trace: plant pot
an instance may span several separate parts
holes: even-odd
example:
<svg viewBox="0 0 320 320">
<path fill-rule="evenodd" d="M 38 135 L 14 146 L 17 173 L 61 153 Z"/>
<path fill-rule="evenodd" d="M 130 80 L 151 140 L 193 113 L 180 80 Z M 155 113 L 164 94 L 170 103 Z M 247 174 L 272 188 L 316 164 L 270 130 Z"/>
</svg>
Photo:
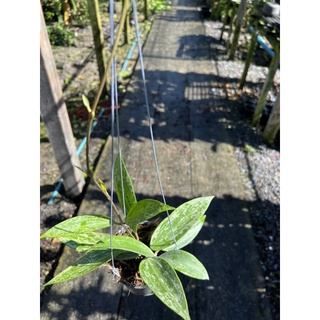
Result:
<svg viewBox="0 0 320 320">
<path fill-rule="evenodd" d="M 115 261 L 115 265 L 119 272 L 120 276 L 121 274 L 120 282 L 127 287 L 130 292 L 136 295 L 143 296 L 149 296 L 154 294 L 149 287 L 145 285 L 139 275 L 139 265 L 141 261 L 141 257 L 136 254 L 131 252 L 127 253 L 129 252 L 117 256 L 118 259 Z M 139 227 L 139 231 L 140 241 L 142 241 L 147 245 L 149 245 L 151 235 L 158 224 L 160 219 L 156 219 L 152 221 L 145 221 L 141 223 Z"/>
<path fill-rule="evenodd" d="M 145 285 L 141 286 L 136 286 L 129 283 L 125 281 L 121 282 L 127 287 L 130 292 L 136 295 L 143 296 L 150 296 L 154 294 L 149 287 Z"/>
</svg>

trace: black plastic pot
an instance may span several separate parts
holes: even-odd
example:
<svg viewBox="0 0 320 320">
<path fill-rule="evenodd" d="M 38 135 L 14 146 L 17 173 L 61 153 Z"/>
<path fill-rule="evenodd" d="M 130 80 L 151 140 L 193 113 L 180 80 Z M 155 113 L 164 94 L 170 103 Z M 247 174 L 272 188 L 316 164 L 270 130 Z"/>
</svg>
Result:
<svg viewBox="0 0 320 320">
<path fill-rule="evenodd" d="M 135 286 L 127 282 L 123 281 L 122 283 L 127 287 L 130 292 L 136 295 L 143 296 L 150 296 L 154 294 L 148 286 Z"/>
</svg>

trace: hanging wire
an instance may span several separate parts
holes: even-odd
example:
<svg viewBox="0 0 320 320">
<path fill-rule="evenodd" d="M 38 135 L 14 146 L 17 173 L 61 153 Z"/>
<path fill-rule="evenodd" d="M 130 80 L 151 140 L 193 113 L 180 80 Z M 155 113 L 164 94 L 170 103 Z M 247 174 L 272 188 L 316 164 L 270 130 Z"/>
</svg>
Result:
<svg viewBox="0 0 320 320">
<path fill-rule="evenodd" d="M 115 76 L 115 67 L 114 69 L 115 62 L 115 58 L 113 58 L 111 66 L 111 178 L 110 211 L 110 248 L 111 252 L 112 270 L 113 275 L 120 277 L 119 271 L 115 268 L 114 260 L 112 240 L 113 234 L 113 209 L 114 187 L 114 119 L 115 99 L 115 95 L 116 87 L 114 82 Z M 114 0 L 110 0 L 110 9 L 109 13 L 110 21 L 110 43 L 112 47 L 114 44 Z"/>
<path fill-rule="evenodd" d="M 155 165 L 158 181 L 163 201 L 166 205 L 166 201 L 160 176 L 158 165 L 155 145 L 152 127 L 150 114 L 150 110 L 148 98 L 146 82 L 144 68 L 143 58 L 142 53 L 142 49 L 139 34 L 138 19 L 136 2 L 135 0 L 131 0 L 132 2 L 134 21 L 136 35 L 138 47 L 142 78 L 143 82 L 145 98 L 147 112 L 149 127 L 152 146 L 154 163 Z M 177 250 L 178 249 L 174 232 L 172 226 L 170 216 L 168 211 L 166 211 L 169 224 L 172 234 L 175 245 L 175 249 Z"/>
<path fill-rule="evenodd" d="M 114 110 L 116 109 L 116 123 L 118 146 L 118 152 L 121 157 L 120 135 L 118 111 L 118 94 L 117 89 L 116 66 L 116 59 L 114 56 L 111 66 L 111 150 L 111 172 L 110 217 L 110 244 L 112 268 L 113 275 L 120 277 L 118 270 L 115 267 L 112 241 L 113 233 L 113 209 L 114 187 L 114 139 L 115 129 L 114 131 L 115 114 Z M 135 0 L 132 0 L 132 4 L 135 24 L 136 37 L 138 46 L 139 56 L 143 81 L 146 106 L 151 140 L 152 144 L 153 156 L 159 185 L 163 201 L 166 205 L 166 201 L 160 176 L 152 128 L 149 104 L 148 99 L 144 68 L 140 38 L 140 33 L 138 28 L 137 9 Z M 110 9 L 109 13 L 110 19 L 110 43 L 112 47 L 114 44 L 114 0 L 110 0 Z M 124 215 L 126 215 L 126 211 L 124 197 L 124 193 L 122 173 L 122 162 L 120 165 L 120 179 L 122 187 L 123 207 Z M 178 249 L 175 236 L 168 211 L 167 212 L 168 221 L 171 229 L 173 238 L 175 245 L 175 249 Z"/>
<path fill-rule="evenodd" d="M 117 86 L 116 67 L 116 58 L 114 58 L 113 71 L 112 70 L 113 77 L 114 91 L 115 103 L 116 109 L 115 107 L 116 113 L 116 125 L 117 133 L 118 149 L 118 153 L 121 159 L 122 159 L 121 152 L 120 130 L 119 120 L 118 109 L 119 102 L 118 101 L 118 90 Z M 126 212 L 125 197 L 124 193 L 123 180 L 122 163 L 120 163 L 120 176 L 122 195 L 123 211 L 124 219 L 126 216 Z M 124 228 L 122 226 L 121 228 L 121 234 L 125 233 L 124 232 Z"/>
</svg>

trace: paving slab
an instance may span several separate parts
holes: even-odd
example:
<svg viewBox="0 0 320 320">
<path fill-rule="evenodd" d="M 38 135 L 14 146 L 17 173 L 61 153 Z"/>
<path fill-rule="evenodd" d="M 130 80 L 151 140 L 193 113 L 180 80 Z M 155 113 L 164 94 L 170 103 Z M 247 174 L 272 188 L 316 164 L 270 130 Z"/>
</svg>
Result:
<svg viewBox="0 0 320 320">
<path fill-rule="evenodd" d="M 167 203 L 175 207 L 195 197 L 211 195 L 215 196 L 208 210 L 205 224 L 198 236 L 186 249 L 195 254 L 208 270 L 210 280 L 203 281 L 181 277 L 186 293 L 192 319 L 237 320 L 272 319 L 268 306 L 260 304 L 259 295 L 264 289 L 264 284 L 245 199 L 230 135 L 219 108 L 225 96 L 212 94 L 212 89 L 221 76 L 216 64 L 212 63 L 212 54 L 197 7 L 201 4 L 193 0 L 173 0 L 172 11 L 157 15 L 143 50 L 144 66 L 151 119 L 160 174 Z M 122 285 L 116 284 L 104 267 L 86 276 L 66 283 L 52 286 L 41 309 L 41 319 L 149 319 L 180 319 L 175 314 L 161 303 L 155 296 L 141 297 L 130 294 Z M 138 200 L 153 197 L 162 200 L 154 164 L 140 63 L 134 73 L 119 113 L 120 133 L 120 143 L 123 157 L 133 181 Z M 109 205 L 93 184 L 88 188 L 78 214 L 109 214 Z M 110 188 L 111 136 L 107 141 L 95 172 L 96 177 L 102 179 Z M 56 274 L 76 259 L 76 255 L 66 248 L 59 262 Z"/>
</svg>

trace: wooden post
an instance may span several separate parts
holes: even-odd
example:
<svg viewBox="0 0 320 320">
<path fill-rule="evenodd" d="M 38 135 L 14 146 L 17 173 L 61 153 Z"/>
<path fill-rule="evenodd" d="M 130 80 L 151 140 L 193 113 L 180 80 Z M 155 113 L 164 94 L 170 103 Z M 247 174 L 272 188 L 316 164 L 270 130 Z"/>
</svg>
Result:
<svg viewBox="0 0 320 320">
<path fill-rule="evenodd" d="M 147 20 L 149 16 L 148 4 L 148 0 L 144 0 L 144 10 L 145 20 Z"/>
<path fill-rule="evenodd" d="M 280 128 L 280 92 L 278 96 L 278 97 L 269 117 L 265 128 L 263 134 L 263 138 L 265 142 L 269 143 L 273 143 Z"/>
<path fill-rule="evenodd" d="M 66 194 L 72 198 L 80 195 L 83 189 L 85 182 L 81 171 L 74 166 L 80 166 L 80 162 L 76 152 L 76 148 L 67 110 L 66 105 L 62 96 L 62 91 L 58 75 L 56 70 L 55 61 L 51 49 L 51 47 L 46 28 L 45 22 L 41 5 L 40 6 L 40 108 L 42 117 L 46 127 L 50 142 L 53 148 L 59 168 L 61 173 Z"/>
<path fill-rule="evenodd" d="M 252 121 L 252 125 L 255 126 L 259 123 L 262 113 L 263 109 L 264 109 L 268 94 L 269 91 L 273 82 L 273 79 L 276 72 L 278 68 L 280 59 L 280 49 L 278 44 L 277 44 L 275 45 L 274 46 L 274 51 L 275 53 L 272 59 L 269 67 L 269 71 L 261 92 L 260 95 L 257 105 L 255 109 Z"/>
<path fill-rule="evenodd" d="M 130 18 L 128 13 L 127 12 L 124 28 L 124 39 L 126 44 L 129 44 L 130 42 Z M 123 8 L 128 11 L 129 7 L 129 3 L 128 0 L 122 0 L 123 2 Z"/>
<path fill-rule="evenodd" d="M 247 5 L 246 0 L 241 0 L 237 13 L 237 16 L 235 25 L 235 29 L 229 55 L 229 60 L 234 60 L 240 34 L 242 25 L 246 11 L 246 9 Z"/>
<path fill-rule="evenodd" d="M 99 4 L 98 0 L 88 0 L 88 8 L 93 36 L 95 48 L 96 58 L 97 59 L 100 82 L 103 78 L 105 73 L 106 67 L 106 55 L 104 47 L 104 39 L 99 11 Z"/>
<path fill-rule="evenodd" d="M 257 36 L 256 29 L 254 29 L 253 33 L 252 31 L 252 36 L 249 47 L 245 63 L 245 66 L 242 75 L 239 85 L 239 89 L 243 89 L 244 85 L 246 81 L 247 74 L 253 57 L 254 52 L 257 42 Z"/>
</svg>

